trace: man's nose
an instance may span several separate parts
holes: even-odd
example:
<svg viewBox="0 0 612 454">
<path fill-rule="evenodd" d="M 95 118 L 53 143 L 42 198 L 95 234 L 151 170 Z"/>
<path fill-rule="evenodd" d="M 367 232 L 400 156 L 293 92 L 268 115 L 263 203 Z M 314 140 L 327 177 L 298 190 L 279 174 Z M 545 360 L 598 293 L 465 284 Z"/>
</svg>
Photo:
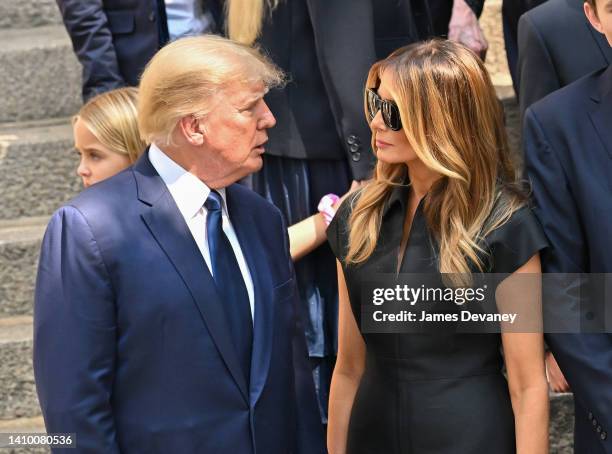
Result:
<svg viewBox="0 0 612 454">
<path fill-rule="evenodd" d="M 266 129 L 274 127 L 276 124 L 276 120 L 274 116 L 267 105 L 264 100 L 263 105 L 263 109 L 260 118 L 258 122 L 258 129 Z"/>
</svg>

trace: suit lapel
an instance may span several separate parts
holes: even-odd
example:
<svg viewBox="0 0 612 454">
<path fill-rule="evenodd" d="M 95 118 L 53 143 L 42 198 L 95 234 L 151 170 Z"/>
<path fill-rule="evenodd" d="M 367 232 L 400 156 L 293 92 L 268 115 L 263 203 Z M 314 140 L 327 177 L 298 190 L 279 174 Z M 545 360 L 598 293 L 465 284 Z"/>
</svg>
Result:
<svg viewBox="0 0 612 454">
<path fill-rule="evenodd" d="M 595 105 L 589 114 L 595 129 L 601 141 L 603 146 L 607 151 L 610 158 L 612 158 L 612 65 L 600 75 L 598 83 L 598 92 L 592 98 Z"/>
<path fill-rule="evenodd" d="M 148 159 L 148 153 L 145 153 L 134 166 L 134 174 L 137 181 L 138 198 L 150 207 L 141 215 L 148 228 L 175 267 L 190 292 L 206 326 L 222 358 L 247 402 L 248 398 L 247 387 L 235 349 L 229 334 L 229 330 L 221 300 L 216 290 L 213 278 L 193 238 L 170 193 Z"/>
<path fill-rule="evenodd" d="M 273 284 L 269 268 L 263 258 L 267 256 L 262 242 L 258 240 L 259 229 L 263 224 L 256 219 L 253 210 L 242 201 L 238 194 L 240 189 L 233 185 L 227 188 L 227 202 L 230 220 L 236 233 L 253 281 L 255 298 L 254 311 L 254 331 L 250 383 L 250 400 L 252 407 L 256 403 L 266 383 L 270 364 L 274 323 L 273 291 L 272 293 Z"/>
</svg>

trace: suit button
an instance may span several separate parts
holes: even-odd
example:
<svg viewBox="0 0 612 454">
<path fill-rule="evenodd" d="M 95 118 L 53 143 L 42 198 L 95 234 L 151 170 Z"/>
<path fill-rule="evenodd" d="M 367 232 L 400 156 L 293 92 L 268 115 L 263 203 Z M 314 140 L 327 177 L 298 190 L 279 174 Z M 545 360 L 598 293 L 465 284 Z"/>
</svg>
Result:
<svg viewBox="0 0 612 454">
<path fill-rule="evenodd" d="M 599 434 L 600 433 L 602 432 L 602 428 L 599 424 L 596 428 L 596 430 Z"/>
<path fill-rule="evenodd" d="M 588 416 L 589 421 L 593 419 L 593 414 L 594 413 L 590 412 L 589 411 Z"/>
<path fill-rule="evenodd" d="M 594 417 L 592 420 L 592 424 L 594 427 L 597 426 L 598 423 L 596 419 Z"/>
<path fill-rule="evenodd" d="M 607 438 L 607 432 L 603 431 L 604 432 L 601 432 L 600 436 L 601 440 L 606 440 Z"/>
<path fill-rule="evenodd" d="M 347 143 L 350 145 L 352 145 L 359 142 L 357 136 L 353 135 L 349 135 L 347 139 Z"/>
<path fill-rule="evenodd" d="M 154 22 L 156 19 L 156 15 L 154 11 L 151 11 L 148 17 L 148 18 L 150 22 Z"/>
<path fill-rule="evenodd" d="M 361 147 L 357 144 L 351 144 L 349 150 L 350 148 L 351 153 L 357 153 L 360 149 Z"/>
<path fill-rule="evenodd" d="M 360 160 L 360 153 L 358 152 L 356 152 L 351 155 L 352 160 L 356 162 Z"/>
</svg>

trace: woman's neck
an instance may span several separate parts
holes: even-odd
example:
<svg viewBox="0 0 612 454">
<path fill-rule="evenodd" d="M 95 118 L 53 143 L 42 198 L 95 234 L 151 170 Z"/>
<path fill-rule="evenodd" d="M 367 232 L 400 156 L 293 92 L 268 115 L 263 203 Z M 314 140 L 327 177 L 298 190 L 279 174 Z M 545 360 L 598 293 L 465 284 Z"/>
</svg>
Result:
<svg viewBox="0 0 612 454">
<path fill-rule="evenodd" d="M 426 167 L 420 160 L 416 160 L 407 165 L 410 183 L 414 197 L 418 200 L 422 199 L 429 191 L 436 180 L 440 178 L 439 174 Z"/>
</svg>

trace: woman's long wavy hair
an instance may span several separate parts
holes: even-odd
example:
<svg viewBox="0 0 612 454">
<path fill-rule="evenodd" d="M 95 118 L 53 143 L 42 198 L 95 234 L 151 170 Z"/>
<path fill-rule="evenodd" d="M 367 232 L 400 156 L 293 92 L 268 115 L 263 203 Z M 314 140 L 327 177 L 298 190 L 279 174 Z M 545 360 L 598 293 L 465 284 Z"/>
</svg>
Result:
<svg viewBox="0 0 612 454">
<path fill-rule="evenodd" d="M 227 28 L 227 32 L 230 39 L 248 45 L 253 45 L 261 33 L 262 25 L 267 11 L 273 11 L 277 6 L 280 0 L 228 0 L 225 5 L 226 10 Z"/>
<path fill-rule="evenodd" d="M 512 213 L 526 203 L 515 168 L 510 159 L 502 109 L 489 76 L 481 60 L 462 44 L 436 39 L 398 49 L 387 58 L 374 64 L 368 75 L 367 88 L 378 88 L 382 73 L 391 75 L 392 85 L 388 89 L 399 108 L 404 132 L 417 157 L 429 168 L 441 176 L 427 194 L 423 208 L 429 230 L 439 246 L 439 269 L 441 273 L 451 273 L 455 276 L 468 276 L 473 269 L 483 271 L 483 254 L 482 239 L 509 219 Z M 355 199 L 350 221 L 349 247 L 346 259 L 347 263 L 358 264 L 368 259 L 376 247 L 381 225 L 383 209 L 394 186 L 405 184 L 406 164 L 390 164 L 379 161 L 376 166 L 373 180 L 363 188 Z M 372 146 L 375 151 L 375 138 L 373 133 Z"/>
</svg>

